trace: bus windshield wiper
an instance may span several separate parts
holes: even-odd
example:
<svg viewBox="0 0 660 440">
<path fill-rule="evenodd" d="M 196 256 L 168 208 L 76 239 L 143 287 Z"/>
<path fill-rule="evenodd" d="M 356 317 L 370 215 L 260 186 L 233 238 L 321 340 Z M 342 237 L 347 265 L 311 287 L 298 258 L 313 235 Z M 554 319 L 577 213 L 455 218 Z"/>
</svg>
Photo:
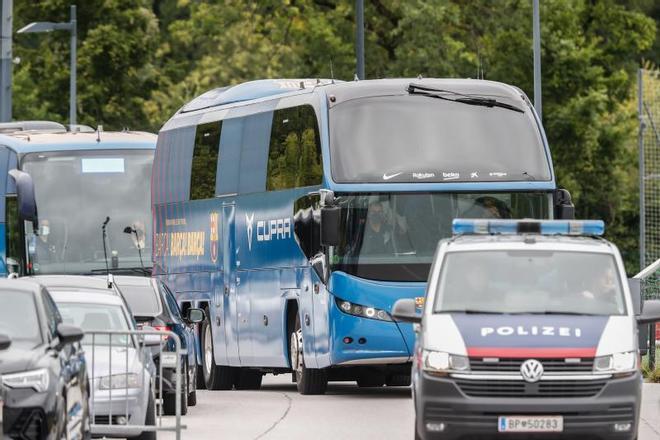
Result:
<svg viewBox="0 0 660 440">
<path fill-rule="evenodd" d="M 493 98 L 489 98 L 462 94 L 447 90 L 431 88 L 414 84 L 410 84 L 407 89 L 409 94 L 415 94 L 448 101 L 461 103 L 471 105 L 489 107 L 497 107 L 506 109 L 521 113 L 524 113 L 524 110 L 516 106 L 499 101 Z M 455 98 L 450 98 L 442 95 L 447 94 L 458 96 Z"/>
<path fill-rule="evenodd" d="M 583 316 L 598 316 L 598 314 L 580 312 L 564 311 L 555 311 L 549 310 L 547 311 L 538 311 L 516 312 L 510 314 L 516 314 L 520 315 L 524 314 L 535 315 L 560 315 Z"/>
<path fill-rule="evenodd" d="M 480 310 L 470 309 L 458 310 L 460 309 L 454 309 L 452 310 L 439 310 L 435 312 L 438 313 L 455 313 L 476 314 L 503 314 L 503 312 L 495 311 Z"/>
</svg>

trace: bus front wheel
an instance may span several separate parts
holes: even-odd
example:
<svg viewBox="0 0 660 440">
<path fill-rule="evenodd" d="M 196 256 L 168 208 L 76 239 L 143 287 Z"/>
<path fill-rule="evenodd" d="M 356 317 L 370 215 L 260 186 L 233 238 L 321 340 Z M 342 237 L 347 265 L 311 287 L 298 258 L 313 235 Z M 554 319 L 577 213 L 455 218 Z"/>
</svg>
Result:
<svg viewBox="0 0 660 440">
<path fill-rule="evenodd" d="M 206 389 L 211 390 L 231 390 L 233 386 L 233 372 L 230 366 L 217 366 L 214 357 L 214 348 L 212 330 L 209 320 L 207 319 L 202 322 L 202 337 L 203 361 L 203 375 Z"/>
<path fill-rule="evenodd" d="M 326 390 L 328 381 L 325 369 L 317 369 L 307 368 L 305 365 L 303 350 L 303 335 L 299 316 L 297 315 L 294 328 L 290 335 L 290 361 L 292 369 L 292 374 L 294 375 L 297 387 L 299 393 L 305 395 L 324 394 Z"/>
</svg>

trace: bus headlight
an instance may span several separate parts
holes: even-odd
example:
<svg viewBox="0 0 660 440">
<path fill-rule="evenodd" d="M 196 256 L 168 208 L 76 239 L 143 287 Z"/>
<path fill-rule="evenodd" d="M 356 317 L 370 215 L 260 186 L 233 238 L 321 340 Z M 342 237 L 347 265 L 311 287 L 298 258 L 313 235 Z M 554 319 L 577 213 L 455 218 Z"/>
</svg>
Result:
<svg viewBox="0 0 660 440">
<path fill-rule="evenodd" d="M 594 365 L 593 369 L 594 373 L 608 373 L 618 375 L 620 374 L 624 375 L 635 371 L 637 367 L 637 352 L 630 352 L 616 353 L 611 355 L 596 357 L 594 360 Z"/>
<path fill-rule="evenodd" d="M 35 370 L 11 374 L 6 374 L 2 376 L 2 384 L 10 388 L 30 388 L 37 392 L 44 392 L 48 389 L 49 383 L 49 372 L 45 369 L 38 369 Z"/>
<path fill-rule="evenodd" d="M 365 318 L 386 321 L 392 321 L 392 319 L 388 312 L 384 310 L 353 303 L 336 298 L 336 303 L 340 310 L 348 314 Z"/>
<path fill-rule="evenodd" d="M 423 350 L 422 355 L 422 366 L 424 371 L 432 375 L 441 376 L 445 376 L 452 372 L 465 372 L 470 370 L 469 359 L 465 356 L 455 355 L 443 352 L 427 350 Z"/>
</svg>

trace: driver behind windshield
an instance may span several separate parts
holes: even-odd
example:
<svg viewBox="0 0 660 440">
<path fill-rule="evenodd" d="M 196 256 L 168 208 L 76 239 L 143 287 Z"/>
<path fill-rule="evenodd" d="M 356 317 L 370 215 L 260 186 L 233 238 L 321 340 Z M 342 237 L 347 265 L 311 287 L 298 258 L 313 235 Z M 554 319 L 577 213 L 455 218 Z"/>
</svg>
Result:
<svg viewBox="0 0 660 440">
<path fill-rule="evenodd" d="M 47 219 L 42 219 L 39 223 L 38 235 L 35 243 L 36 263 L 52 263 L 58 261 L 57 247 L 54 241 L 51 237 L 50 221 Z"/>
<path fill-rule="evenodd" d="M 376 200 L 372 200 L 369 204 L 367 212 L 367 219 L 361 249 L 362 255 L 385 255 L 394 253 L 391 231 L 387 223 L 382 201 Z"/>
</svg>

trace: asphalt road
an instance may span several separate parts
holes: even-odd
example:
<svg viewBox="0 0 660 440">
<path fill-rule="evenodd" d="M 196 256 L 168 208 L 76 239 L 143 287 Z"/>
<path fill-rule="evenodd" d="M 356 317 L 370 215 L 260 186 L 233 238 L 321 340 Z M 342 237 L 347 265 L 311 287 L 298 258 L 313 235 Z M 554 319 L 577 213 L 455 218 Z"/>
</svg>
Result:
<svg viewBox="0 0 660 440">
<path fill-rule="evenodd" d="M 300 396 L 288 375 L 278 376 L 266 375 L 261 391 L 198 391 L 198 406 L 189 409 L 189 414 L 182 419 L 187 428 L 182 435 L 182 439 L 274 440 L 317 439 L 321 440 L 366 439 L 412 439 L 414 414 L 409 388 L 394 388 L 360 389 L 352 383 L 331 383 L 325 396 Z M 660 384 L 646 384 L 644 388 L 644 398 L 639 440 L 660 440 Z M 159 439 L 174 439 L 173 434 L 159 434 Z"/>
</svg>

